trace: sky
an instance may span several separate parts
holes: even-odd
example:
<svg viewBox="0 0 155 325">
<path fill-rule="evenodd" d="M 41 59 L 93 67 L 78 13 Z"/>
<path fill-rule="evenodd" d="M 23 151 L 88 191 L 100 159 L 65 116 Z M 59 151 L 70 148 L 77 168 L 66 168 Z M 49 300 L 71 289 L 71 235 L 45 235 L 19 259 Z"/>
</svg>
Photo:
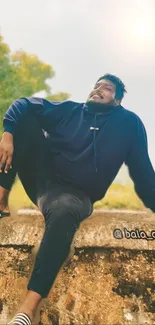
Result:
<svg viewBox="0 0 155 325">
<path fill-rule="evenodd" d="M 0 0 L 0 31 L 4 37 L 4 41 L 9 45 L 11 51 L 22 49 L 29 53 L 36 54 L 41 60 L 52 65 L 56 75 L 50 82 L 53 92 L 58 91 L 63 91 L 71 94 L 71 99 L 77 101 L 85 101 L 88 95 L 96 81 L 100 76 L 108 72 L 116 75 L 122 79 L 126 86 L 128 92 L 125 97 L 122 103 L 123 106 L 139 115 L 145 125 L 148 137 L 149 155 L 154 168 L 155 168 L 155 66 L 155 0 L 86 0 L 18 0 Z"/>
</svg>

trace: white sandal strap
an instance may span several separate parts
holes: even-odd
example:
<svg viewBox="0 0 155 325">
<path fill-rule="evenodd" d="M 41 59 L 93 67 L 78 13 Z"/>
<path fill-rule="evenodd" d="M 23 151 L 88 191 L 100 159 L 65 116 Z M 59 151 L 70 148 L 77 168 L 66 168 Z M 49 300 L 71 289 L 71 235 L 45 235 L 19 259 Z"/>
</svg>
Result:
<svg viewBox="0 0 155 325">
<path fill-rule="evenodd" d="M 19 313 L 15 315 L 15 317 L 11 320 L 12 321 L 7 324 L 9 325 L 14 325 L 12 324 L 21 325 L 32 325 L 31 319 L 30 318 L 27 314 L 23 313 Z"/>
</svg>

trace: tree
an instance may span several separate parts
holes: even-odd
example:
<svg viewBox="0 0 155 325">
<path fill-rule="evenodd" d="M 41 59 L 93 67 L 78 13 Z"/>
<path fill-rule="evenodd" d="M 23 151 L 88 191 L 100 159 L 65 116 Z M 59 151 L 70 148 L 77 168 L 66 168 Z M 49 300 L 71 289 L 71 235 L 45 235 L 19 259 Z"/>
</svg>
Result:
<svg viewBox="0 0 155 325">
<path fill-rule="evenodd" d="M 16 99 L 22 97 L 29 97 L 42 90 L 45 90 L 47 94 L 47 98 L 54 101 L 62 101 L 68 99 L 70 95 L 67 93 L 60 92 L 55 94 L 51 94 L 51 87 L 47 84 L 47 80 L 53 78 L 55 75 L 55 73 L 52 66 L 43 62 L 35 55 L 28 54 L 24 51 L 18 51 L 15 53 L 11 54 L 10 50 L 7 44 L 5 44 L 1 35 L 0 36 L 0 121 L 0 135 L 2 132 L 2 123 L 4 114 L 7 109 L 12 102 Z"/>
<path fill-rule="evenodd" d="M 17 91 L 21 97 L 21 93 L 23 97 L 23 92 L 25 97 L 28 97 L 37 92 L 44 90 L 48 93 L 50 93 L 50 87 L 46 82 L 47 79 L 50 79 L 54 77 L 55 73 L 52 67 L 49 65 L 39 60 L 39 58 L 35 55 L 30 55 L 23 51 L 18 51 L 11 56 L 12 64 L 14 66 L 14 70 L 15 70 L 18 77 L 18 86 Z"/>
</svg>

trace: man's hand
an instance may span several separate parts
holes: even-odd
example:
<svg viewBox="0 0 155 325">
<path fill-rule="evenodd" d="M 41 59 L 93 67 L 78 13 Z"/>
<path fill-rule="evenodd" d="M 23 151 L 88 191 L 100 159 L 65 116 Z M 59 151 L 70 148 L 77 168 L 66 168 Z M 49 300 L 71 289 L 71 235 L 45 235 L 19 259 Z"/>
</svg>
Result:
<svg viewBox="0 0 155 325">
<path fill-rule="evenodd" d="M 13 136 L 12 134 L 8 132 L 4 132 L 1 139 L 0 144 L 0 173 L 2 173 L 3 171 L 8 174 L 9 168 L 11 168 L 13 154 L 14 150 L 13 141 Z"/>
</svg>

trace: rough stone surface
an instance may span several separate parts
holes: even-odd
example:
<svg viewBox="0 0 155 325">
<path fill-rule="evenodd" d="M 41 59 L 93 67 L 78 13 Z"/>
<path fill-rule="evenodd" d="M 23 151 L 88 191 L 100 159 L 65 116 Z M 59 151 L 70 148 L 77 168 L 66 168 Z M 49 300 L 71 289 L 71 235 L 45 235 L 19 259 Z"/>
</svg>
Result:
<svg viewBox="0 0 155 325">
<path fill-rule="evenodd" d="M 155 238 L 151 237 L 151 233 L 155 228 L 155 215 L 150 213 L 111 211 L 96 211 L 89 218 L 81 223 L 79 230 L 75 234 L 72 245 L 74 249 L 63 265 L 51 290 L 48 298 L 43 300 L 42 304 L 34 321 L 34 325 L 138 325 L 155 325 Z M 39 211 L 27 210 L 20 210 L 16 217 L 4 218 L 0 220 L 0 324 L 6 324 L 14 315 L 24 298 L 26 291 L 26 286 L 32 271 L 36 253 L 39 247 L 44 230 L 44 218 Z M 124 227 L 129 231 L 137 229 L 144 232 L 151 239 L 133 239 L 125 238 Z M 122 230 L 123 238 L 118 239 L 114 237 L 113 233 L 116 228 Z"/>
</svg>

